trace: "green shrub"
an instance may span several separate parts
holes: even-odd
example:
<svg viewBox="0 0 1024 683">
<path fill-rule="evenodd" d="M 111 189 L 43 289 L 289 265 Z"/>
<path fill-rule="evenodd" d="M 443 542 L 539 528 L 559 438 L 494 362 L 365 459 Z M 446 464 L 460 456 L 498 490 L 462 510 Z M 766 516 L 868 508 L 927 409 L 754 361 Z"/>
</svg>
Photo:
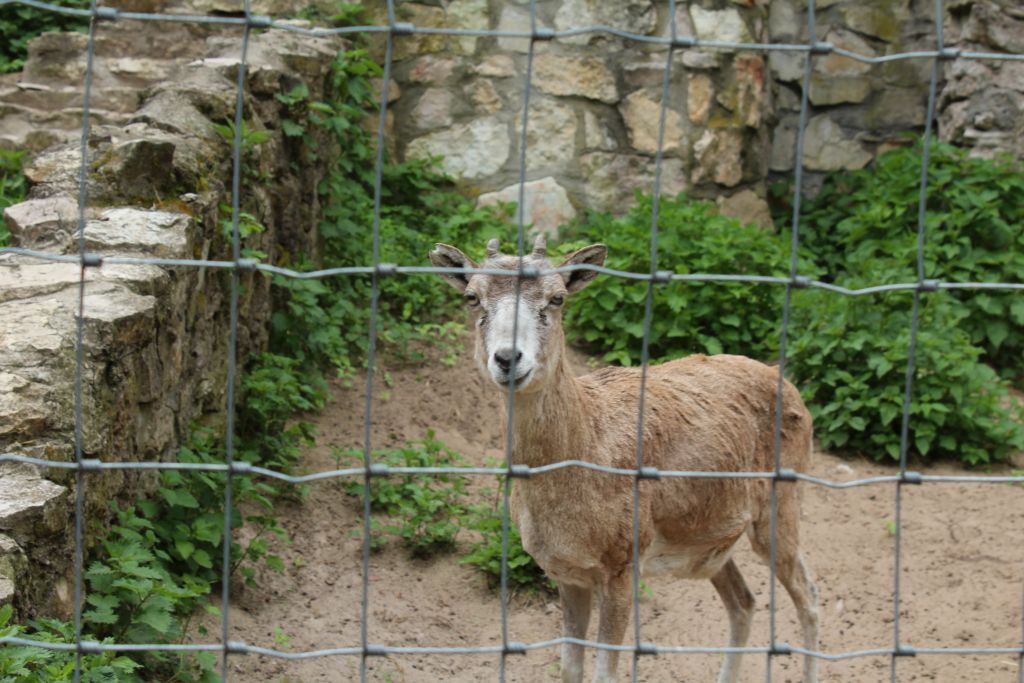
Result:
<svg viewBox="0 0 1024 683">
<path fill-rule="evenodd" d="M 929 155 L 926 235 L 925 240 L 925 277 L 958 282 L 1024 282 L 1024 176 L 1019 163 L 1008 159 L 986 160 L 969 158 L 966 151 L 934 142 Z M 864 278 L 875 270 L 894 271 L 902 282 L 916 280 L 918 202 L 922 148 L 919 144 L 882 155 L 871 168 L 829 176 L 817 197 L 805 201 L 800 239 L 835 281 L 851 276 Z M 958 305 L 966 311 L 959 326 L 968 333 L 972 342 L 982 347 L 985 360 L 1008 376 L 1021 378 L 1024 371 L 1024 302 L 1016 291 L 952 290 Z"/>
<path fill-rule="evenodd" d="M 371 479 L 370 496 L 371 511 L 388 517 L 387 523 L 379 523 L 373 532 L 377 536 L 373 541 L 375 548 L 383 545 L 383 533 L 398 536 L 415 557 L 424 558 L 453 549 L 466 509 L 465 497 L 468 480 L 465 475 L 443 473 L 439 474 L 398 474 Z M 373 462 L 395 467 L 451 467 L 465 464 L 460 456 L 435 439 L 433 432 L 429 432 L 423 441 L 409 444 L 400 449 L 376 451 L 372 454 Z M 341 449 L 337 454 L 339 464 L 362 465 L 364 455 L 358 448 Z M 364 492 L 364 484 L 360 477 L 344 483 L 344 490 L 350 496 L 362 499 Z"/>
<path fill-rule="evenodd" d="M 500 585 L 502 569 L 502 505 L 496 499 L 494 503 L 473 505 L 467 520 L 467 527 L 480 534 L 480 541 L 472 545 L 470 552 L 460 562 L 474 566 L 484 573 L 492 587 Z M 547 591 L 554 591 L 555 583 L 549 579 L 528 553 L 523 549 L 520 533 L 514 522 L 510 518 L 508 528 L 507 573 L 507 584 L 510 589 L 521 589 Z"/>
<path fill-rule="evenodd" d="M 0 148 L 0 217 L 5 208 L 23 201 L 26 197 L 28 188 L 26 179 L 22 171 L 22 160 L 25 152 Z M 11 236 L 4 221 L 0 218 L 0 247 L 7 246 Z M 0 7 L 0 12 L 5 8 Z"/>
<path fill-rule="evenodd" d="M 824 448 L 863 452 L 878 459 L 899 456 L 900 425 L 909 334 L 911 297 L 906 293 L 854 298 L 814 289 L 795 292 L 787 357 L 787 373 L 797 383 L 816 418 L 816 430 Z M 991 329 L 1007 329 L 1003 318 L 1024 305 L 1007 297 L 1001 309 L 990 303 L 1003 296 L 995 294 L 961 299 L 947 293 L 929 293 L 923 299 L 909 436 L 911 452 L 925 457 L 956 458 L 970 465 L 1003 459 L 1024 445 L 1021 409 L 997 374 L 983 362 L 984 351 L 973 331 L 986 307 L 998 313 L 984 321 Z M 651 361 L 659 362 L 696 352 L 737 353 L 765 360 L 776 359 L 783 288 L 776 285 L 707 282 L 665 285 L 656 288 L 651 331 Z M 838 192 L 813 206 L 799 272 L 813 276 L 829 268 L 832 280 L 851 289 L 875 284 L 913 281 L 914 234 L 905 228 L 889 241 L 864 231 L 878 207 L 866 196 Z M 788 272 L 788 235 L 772 234 L 713 214 L 710 205 L 681 197 L 662 201 L 659 225 L 659 262 L 679 273 L 691 272 L 784 275 Z M 570 337 L 610 362 L 629 364 L 640 359 L 645 284 L 604 276 L 577 296 L 566 312 Z M 565 249 L 600 240 L 609 245 L 609 267 L 636 272 L 649 272 L 650 199 L 645 197 L 621 220 L 598 214 L 566 231 L 574 240 Z M 971 271 L 979 279 L 1021 279 L 1005 268 L 1000 273 Z M 893 215 L 891 209 L 876 215 L 878 222 Z M 901 173 L 908 174 L 912 165 L 904 159 Z M 931 248 L 941 251 L 942 240 L 937 237 Z M 1001 186 L 1014 187 L 1014 179 L 1004 179 Z M 949 196 L 960 197 L 959 190 L 946 189 Z M 971 301 L 982 301 L 982 307 L 968 308 Z M 960 216 L 955 223 L 968 233 Z M 850 218 L 845 211 L 861 212 Z"/>
<path fill-rule="evenodd" d="M 695 282 L 660 285 L 655 289 L 650 344 L 650 357 L 663 361 L 696 352 L 742 354 L 764 359 L 776 352 L 782 296 L 780 287 L 744 283 Z M 674 269 L 675 273 L 728 273 L 775 276 L 788 274 L 788 246 L 770 232 L 717 215 L 712 204 L 680 196 L 661 199 L 658 242 L 659 269 Z M 646 283 L 604 276 L 575 296 L 567 312 L 566 326 L 572 340 L 611 362 L 627 365 L 640 361 Z M 609 248 L 607 267 L 634 272 L 650 272 L 651 197 L 642 195 L 633 209 L 621 219 L 605 214 L 590 214 L 585 222 L 568 227 L 565 234 L 571 241 L 561 246 L 567 251 L 592 242 L 604 242 Z"/>
<path fill-rule="evenodd" d="M 7 683 L 59 683 L 73 680 L 75 661 L 74 651 L 45 649 L 39 647 L 15 645 L 5 645 L 0 648 L 0 681 Z M 25 626 L 10 623 L 12 608 L 10 604 L 0 607 L 0 638 L 14 637 L 54 644 L 68 644 L 76 642 L 72 623 L 49 619 L 32 620 Z M 82 683 L 108 683 L 115 680 L 130 683 L 142 680 L 135 674 L 140 665 L 129 657 L 112 652 L 82 656 L 81 679 Z M 114 641 L 111 637 L 99 642 L 109 644 Z"/>
<path fill-rule="evenodd" d="M 15 3 L 0 6 L 0 73 L 19 71 L 23 68 L 29 41 L 45 32 L 66 31 L 85 31 L 88 26 L 88 18 L 66 15 Z M 90 9 L 90 0 L 54 0 L 53 4 L 74 9 Z"/>
<path fill-rule="evenodd" d="M 910 333 L 911 295 L 906 292 L 868 297 L 845 297 L 818 290 L 797 293 L 793 314 L 794 336 L 788 355 L 788 369 L 797 382 L 815 419 L 815 432 L 823 448 L 860 452 L 880 459 L 886 456 L 899 460 L 901 424 Z M 978 360 L 983 351 L 972 343 L 967 332 L 958 326 L 965 313 L 949 295 L 935 293 L 922 298 L 908 436 L 910 452 L 932 458 L 954 458 L 972 465 L 1005 459 L 1011 453 L 1024 447 L 1024 415 L 994 370 Z M 863 283 L 846 281 L 845 285 L 856 286 Z"/>
<path fill-rule="evenodd" d="M 160 540 L 153 523 L 137 514 L 134 508 L 129 507 L 118 512 L 118 521 L 102 544 L 102 550 L 86 569 L 85 576 L 88 586 L 83 622 L 91 637 L 108 638 L 114 642 L 131 644 L 180 642 L 184 635 L 189 615 L 211 588 L 207 582 L 193 576 L 172 574 L 160 548 Z M 214 670 L 216 655 L 212 653 L 186 654 L 149 651 L 136 654 L 141 673 L 146 672 L 148 678 L 157 675 L 183 681 L 213 681 L 217 679 Z M 113 680 L 137 680 L 133 677 Z"/>
</svg>

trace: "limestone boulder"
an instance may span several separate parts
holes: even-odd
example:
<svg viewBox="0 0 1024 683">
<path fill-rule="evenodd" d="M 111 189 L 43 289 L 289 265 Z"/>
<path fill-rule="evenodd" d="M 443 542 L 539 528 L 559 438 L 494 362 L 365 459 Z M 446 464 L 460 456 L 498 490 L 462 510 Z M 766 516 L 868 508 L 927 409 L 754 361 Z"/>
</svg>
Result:
<svg viewBox="0 0 1024 683">
<path fill-rule="evenodd" d="M 187 98 L 182 98 L 179 92 L 163 91 L 148 100 L 139 111 L 132 116 L 129 122 L 142 123 L 155 128 L 178 135 L 212 139 L 217 139 L 211 120 L 201 112 Z"/>
<path fill-rule="evenodd" d="M 768 57 L 770 70 L 777 80 L 784 82 L 802 82 L 805 72 L 807 55 L 800 53 L 794 53 L 778 51 L 772 51 Z"/>
<path fill-rule="evenodd" d="M 650 54 L 641 59 L 626 61 L 620 64 L 618 68 L 624 91 L 628 92 L 645 88 L 662 88 L 664 84 L 665 71 L 667 65 L 666 52 Z M 673 56 L 672 69 L 670 84 L 670 89 L 677 89 L 685 83 L 686 73 L 692 68 L 686 65 L 688 60 L 687 55 L 694 55 L 696 51 L 688 50 L 681 53 L 676 51 Z"/>
<path fill-rule="evenodd" d="M 513 219 L 517 224 L 522 213 L 525 225 L 532 226 L 534 231 L 554 236 L 559 228 L 573 219 L 577 212 L 570 201 L 566 190 L 551 176 L 524 183 L 522 187 L 523 205 L 519 208 L 520 187 L 518 183 L 493 192 L 480 195 L 477 202 L 478 206 L 487 206 L 499 203 L 514 203 L 518 206 Z"/>
<path fill-rule="evenodd" d="M 11 435 L 31 438 L 43 435 L 47 425 L 49 412 L 46 402 L 49 390 L 49 386 L 12 372 L 0 371 L 0 438 Z"/>
<path fill-rule="evenodd" d="M 471 180 L 492 175 L 502 168 L 509 159 L 511 142 L 508 125 L 495 116 L 480 118 L 414 139 L 406 148 L 406 157 L 416 159 L 428 159 L 443 156 L 441 167 L 443 171 L 457 179 Z"/>
<path fill-rule="evenodd" d="M 66 488 L 41 477 L 35 468 L 25 465 L 10 463 L 0 463 L 0 530 L 19 543 L 31 538 L 41 531 L 52 533 L 63 529 L 65 522 L 61 517 L 62 510 L 60 503 L 67 493 Z"/>
<path fill-rule="evenodd" d="M 843 77 L 862 76 L 872 71 L 872 65 L 834 52 L 814 58 L 814 72 L 833 77 Z M 840 28 L 829 31 L 824 39 L 836 47 L 866 57 L 876 57 L 877 53 L 869 43 L 854 32 Z"/>
<path fill-rule="evenodd" d="M 731 7 L 720 10 L 706 10 L 698 5 L 691 5 L 690 11 L 695 33 L 699 39 L 711 41 L 734 42 L 752 42 L 752 36 L 748 27 L 738 10 Z"/>
<path fill-rule="evenodd" d="M 773 130 L 769 166 L 770 170 L 778 172 L 785 172 L 790 171 L 794 168 L 794 164 L 798 127 L 798 118 L 796 114 L 789 114 L 782 118 Z"/>
<path fill-rule="evenodd" d="M 454 102 L 454 98 L 449 90 L 440 88 L 428 88 L 419 98 L 411 113 L 411 121 L 418 130 L 427 131 L 450 127 L 454 121 L 452 111 Z"/>
<path fill-rule="evenodd" d="M 78 227 L 79 211 L 77 199 L 64 195 L 56 195 L 51 197 L 40 199 L 32 199 L 7 207 L 4 211 L 4 218 L 12 234 L 16 236 L 19 246 L 43 250 L 68 244 Z"/>
<path fill-rule="evenodd" d="M 412 83 L 439 85 L 445 83 L 458 71 L 460 61 L 448 57 L 427 54 L 411 60 L 406 72 L 406 80 Z"/>
<path fill-rule="evenodd" d="M 764 108 L 766 75 L 765 63 L 760 55 L 753 53 L 739 53 L 733 61 L 733 72 L 725 87 L 717 93 L 716 100 L 725 110 L 731 112 L 729 124 L 735 126 L 745 126 L 757 129 L 760 124 Z"/>
<path fill-rule="evenodd" d="M 81 268 L 77 263 L 49 262 L 34 260 L 18 263 L 2 260 L 0 264 L 0 303 L 21 299 L 25 299 L 52 294 L 68 287 L 77 287 L 81 278 Z M 88 269 L 85 274 L 87 281 L 96 280 L 96 270 Z"/>
<path fill-rule="evenodd" d="M 564 0 L 557 10 L 554 21 L 556 30 L 565 30 L 595 26 L 606 26 L 644 35 L 652 33 L 657 26 L 657 13 L 654 3 L 649 0 L 620 0 L 616 2 L 606 2 L 602 0 Z M 584 44 L 596 42 L 607 38 L 607 34 L 597 32 L 584 34 L 564 39 L 567 43 Z"/>
<path fill-rule="evenodd" d="M 773 230 L 774 226 L 769 205 L 766 200 L 750 189 L 744 189 L 730 196 L 720 195 L 715 201 L 720 214 L 734 219 L 745 225 L 754 225 L 767 230 Z"/>
<path fill-rule="evenodd" d="M 531 18 L 528 9 L 517 7 L 509 3 L 504 3 L 498 19 L 497 31 L 507 33 L 519 33 L 530 34 L 532 30 Z M 497 43 L 500 51 L 524 53 L 529 52 L 530 39 L 525 37 L 514 37 L 502 36 L 497 38 Z M 544 26 L 543 22 L 538 21 L 538 27 Z"/>
<path fill-rule="evenodd" d="M 743 178 L 743 134 L 739 131 L 730 129 L 710 130 L 704 131 L 693 147 L 694 161 L 690 180 L 694 185 L 711 182 L 728 187 L 733 187 L 739 184 Z"/>
<path fill-rule="evenodd" d="M 584 110 L 584 147 L 585 151 L 613 151 L 617 149 L 618 144 L 612 132 L 605 123 L 600 120 L 598 116 L 589 110 Z"/>
<path fill-rule="evenodd" d="M 773 0 L 769 5 L 769 21 L 768 26 L 770 39 L 774 42 L 794 42 L 803 40 L 803 26 L 805 22 L 802 22 L 797 12 L 796 3 L 792 0 Z"/>
<path fill-rule="evenodd" d="M 614 75 L 603 59 L 595 57 L 543 53 L 534 59 L 533 84 L 541 91 L 550 95 L 582 97 L 607 103 L 615 103 L 620 99 Z"/>
<path fill-rule="evenodd" d="M 466 85 L 463 91 L 473 105 L 476 111 L 485 114 L 495 114 L 503 108 L 503 101 L 493 81 L 487 78 L 478 78 Z"/>
<path fill-rule="evenodd" d="M 848 138 L 840 126 L 827 114 L 822 114 L 812 118 L 808 123 L 804 144 L 804 164 L 807 169 L 817 171 L 832 171 L 844 169 L 859 169 L 867 165 L 873 157 L 871 153 L 855 140 Z"/>
<path fill-rule="evenodd" d="M 450 26 L 454 28 L 482 30 L 490 28 L 487 0 L 451 0 L 447 5 L 447 19 Z M 475 54 L 480 38 L 474 36 L 457 36 L 452 39 L 452 46 L 457 54 L 470 55 Z"/>
<path fill-rule="evenodd" d="M 119 194 L 126 198 L 135 198 L 159 196 L 170 193 L 175 185 L 175 144 L 170 140 L 144 134 L 140 136 L 114 142 L 94 164 L 96 173 L 107 180 L 110 186 L 114 187 Z"/>
<path fill-rule="evenodd" d="M 393 51 L 393 60 L 399 61 L 425 54 L 434 54 L 444 52 L 448 42 L 448 38 L 440 34 L 427 34 L 417 33 L 398 37 L 395 41 Z M 433 28 L 442 28 L 448 25 L 449 21 L 443 8 L 414 3 L 405 3 L 402 8 L 404 13 L 403 20 L 410 22 L 418 27 Z"/>
<path fill-rule="evenodd" d="M 527 169 L 533 171 L 544 169 L 565 169 L 575 157 L 575 144 L 578 125 L 576 112 L 572 107 L 553 99 L 531 98 L 530 109 L 527 125 L 527 144 L 526 157 Z M 520 114 L 515 121 L 516 141 L 520 140 L 523 122 Z"/>
<path fill-rule="evenodd" d="M 29 42 L 26 62 L 22 77 L 26 81 L 33 83 L 66 82 L 82 82 L 85 73 L 88 36 L 82 33 L 44 33 Z"/>
<path fill-rule="evenodd" d="M 655 175 L 655 159 L 650 156 L 601 152 L 591 152 L 580 157 L 579 163 L 584 183 L 583 188 L 587 205 L 601 211 L 608 211 L 618 215 L 624 214 L 634 205 L 636 192 L 652 193 Z M 668 157 L 662 159 L 661 192 L 666 195 L 674 195 L 686 190 L 688 186 L 682 160 Z"/>
<path fill-rule="evenodd" d="M 644 89 L 632 93 L 623 100 L 619 107 L 627 132 L 631 146 L 640 153 L 655 154 L 658 149 L 658 140 L 662 110 L 661 91 L 657 89 Z M 664 138 L 662 152 L 671 153 L 679 151 L 682 147 L 685 131 L 682 115 L 669 105 L 665 112 Z"/>
<path fill-rule="evenodd" d="M 490 78 L 509 78 L 518 74 L 514 60 L 511 55 L 498 54 L 494 54 L 486 57 L 474 68 L 474 72 L 478 75 Z"/>
<path fill-rule="evenodd" d="M 859 103 L 865 101 L 872 92 L 872 83 L 867 77 L 837 77 L 825 75 L 819 73 L 812 75 L 811 86 L 809 97 L 812 104 L 820 106 L 835 105 L 846 103 Z"/>
<path fill-rule="evenodd" d="M 14 597 L 18 578 L 25 571 L 27 563 L 23 552 L 14 539 L 4 534 L 0 534 L 0 606 L 11 603 Z"/>
<path fill-rule="evenodd" d="M 692 124 L 702 125 L 706 123 L 712 106 L 715 92 L 713 82 L 710 77 L 702 74 L 697 74 L 690 77 L 687 89 L 687 112 L 689 120 Z"/>
<path fill-rule="evenodd" d="M 904 10 L 893 11 L 895 3 L 864 3 L 843 3 L 840 7 L 840 13 L 847 28 L 860 34 L 870 36 L 888 42 L 894 42 L 900 37 L 901 16 L 906 16 Z"/>
<path fill-rule="evenodd" d="M 88 221 L 85 227 L 85 239 L 87 250 L 104 254 L 115 252 L 126 255 L 144 255 L 165 258 L 187 258 L 191 253 L 189 236 L 194 230 L 193 219 L 186 214 L 161 211 L 147 211 L 126 207 L 107 210 L 101 213 L 97 219 Z"/>
</svg>

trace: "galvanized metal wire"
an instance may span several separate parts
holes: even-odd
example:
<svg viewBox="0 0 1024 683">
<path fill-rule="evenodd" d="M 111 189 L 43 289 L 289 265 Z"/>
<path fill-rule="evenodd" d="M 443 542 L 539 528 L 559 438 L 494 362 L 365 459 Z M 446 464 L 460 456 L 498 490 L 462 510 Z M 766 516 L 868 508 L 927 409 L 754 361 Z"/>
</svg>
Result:
<svg viewBox="0 0 1024 683">
<path fill-rule="evenodd" d="M 50 643 L 17 637 L 0 638 L 0 643 L 76 652 L 74 680 L 80 681 L 83 655 L 104 652 L 221 652 L 221 681 L 228 681 L 230 656 L 250 653 L 287 660 L 340 656 L 359 656 L 361 682 L 367 679 L 368 657 L 395 654 L 497 654 L 500 658 L 499 680 L 505 681 L 507 655 L 572 644 L 592 649 L 632 653 L 631 679 L 637 681 L 641 655 L 759 653 L 767 656 L 766 680 L 771 682 L 773 657 L 796 654 L 831 662 L 871 656 L 890 656 L 890 679 L 897 682 L 899 658 L 916 655 L 1018 655 L 1020 682 L 1024 683 L 1024 592 L 1022 596 L 1021 647 L 914 647 L 901 639 L 902 488 L 906 485 L 953 483 L 1003 484 L 1024 482 L 1024 475 L 930 475 L 908 470 L 909 428 L 922 297 L 944 289 L 1024 291 L 1021 282 L 951 282 L 926 278 L 924 266 L 929 158 L 941 64 L 950 60 L 1023 61 L 1024 54 L 978 52 L 944 46 L 942 0 L 935 0 L 936 48 L 869 57 L 816 40 L 814 0 L 807 0 L 807 44 L 714 41 L 679 35 L 675 20 L 675 0 L 669 2 L 671 20 L 667 36 L 647 36 L 599 24 L 558 31 L 539 27 L 535 0 L 529 1 L 530 31 L 508 31 L 422 27 L 397 21 L 393 0 L 387 0 L 387 25 L 315 29 L 251 13 L 250 0 L 245 0 L 243 17 L 126 12 L 92 3 L 88 11 L 31 0 L 0 0 L 0 5 L 18 4 L 90 20 L 83 91 L 77 255 L 7 247 L 0 252 L 46 261 L 78 264 L 80 271 L 76 328 L 74 394 L 74 462 L 59 462 L 12 453 L 0 453 L 0 461 L 75 472 L 74 643 Z M 524 206 L 533 57 L 537 42 L 597 33 L 666 48 L 653 183 L 649 272 L 630 272 L 589 265 L 536 269 L 525 265 L 525 212 L 519 211 L 517 233 L 518 270 L 460 269 L 380 262 L 383 159 L 389 87 L 395 36 L 421 34 L 528 39 L 519 151 L 519 205 Z M 638 398 L 636 468 L 614 468 L 595 464 L 568 452 L 562 461 L 537 467 L 515 464 L 512 429 L 506 439 L 504 467 L 393 467 L 373 462 L 371 427 L 381 277 L 464 272 L 516 278 L 516 292 L 524 280 L 542 275 L 586 271 L 647 283 L 641 347 L 641 386 Z M 85 241 L 91 95 L 97 31 L 103 22 L 123 20 L 198 23 L 240 27 L 243 37 L 237 84 L 232 165 L 232 260 L 226 261 L 199 259 L 143 258 L 87 253 Z M 252 29 L 274 28 L 310 37 L 384 32 L 386 47 L 377 129 L 372 234 L 372 265 L 302 272 L 241 257 L 239 231 L 242 127 L 247 51 Z M 790 264 L 788 277 L 720 273 L 679 274 L 659 268 L 658 233 L 664 139 L 674 53 L 697 49 L 780 51 L 806 54 L 796 145 Z M 132 462 L 114 457 L 107 460 L 85 458 L 83 442 L 85 270 L 105 263 L 226 269 L 231 271 L 226 400 L 227 419 L 225 463 Z M 799 275 L 798 253 L 803 179 L 803 156 L 813 58 L 834 53 L 869 65 L 912 59 L 932 59 L 918 205 L 917 281 L 852 289 Z M 240 274 L 255 271 L 299 279 L 372 275 L 362 466 L 294 476 L 234 459 L 234 419 Z M 652 312 L 656 285 L 674 282 L 742 282 L 784 287 L 774 428 L 774 471 L 725 472 L 660 470 L 644 465 L 643 424 Z M 173 644 L 96 643 L 82 637 L 83 520 L 88 474 L 114 470 L 171 470 L 225 473 L 221 637 L 217 643 Z M 374 479 L 398 474 L 459 474 L 502 478 L 502 569 L 500 587 L 501 632 L 499 645 L 406 647 L 370 643 L 370 492 Z M 782 399 L 792 291 L 813 287 L 851 298 L 901 290 L 912 293 L 910 339 L 904 387 L 898 474 L 836 482 L 781 467 L 781 433 Z M 232 478 L 237 475 L 258 476 L 298 485 L 340 478 L 362 478 L 364 485 L 361 619 L 359 644 L 293 653 L 232 641 L 229 617 Z M 641 638 L 639 554 L 639 505 L 642 480 L 661 478 L 768 479 L 771 487 L 770 608 L 769 645 L 754 647 L 706 647 L 644 643 Z M 543 474 L 571 467 L 633 479 L 633 644 L 615 644 L 565 637 L 530 643 L 512 642 L 509 631 L 508 557 L 510 524 L 509 503 L 512 479 Z M 892 647 L 836 652 L 810 650 L 777 641 L 775 588 L 777 487 L 797 482 L 836 489 L 895 483 L 895 520 Z M 514 404 L 511 386 L 507 399 L 508 425 L 513 425 Z"/>
</svg>

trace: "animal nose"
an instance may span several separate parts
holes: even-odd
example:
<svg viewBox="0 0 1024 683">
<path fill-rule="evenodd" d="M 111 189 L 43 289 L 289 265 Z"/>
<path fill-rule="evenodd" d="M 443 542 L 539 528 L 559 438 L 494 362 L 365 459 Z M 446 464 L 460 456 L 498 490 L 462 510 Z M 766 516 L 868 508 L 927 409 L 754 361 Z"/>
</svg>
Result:
<svg viewBox="0 0 1024 683">
<path fill-rule="evenodd" d="M 506 348 L 495 351 L 494 355 L 494 359 L 499 368 L 504 372 L 509 372 L 511 366 L 514 358 L 517 363 L 522 359 L 522 351 L 515 351 L 511 348 Z"/>
</svg>

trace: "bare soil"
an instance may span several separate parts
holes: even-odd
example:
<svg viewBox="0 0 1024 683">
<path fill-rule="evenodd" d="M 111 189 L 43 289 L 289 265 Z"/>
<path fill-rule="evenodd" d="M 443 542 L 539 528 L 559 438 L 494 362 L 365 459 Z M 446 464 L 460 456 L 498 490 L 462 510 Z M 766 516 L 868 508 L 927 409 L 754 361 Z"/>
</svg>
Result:
<svg viewBox="0 0 1024 683">
<path fill-rule="evenodd" d="M 932 483 L 903 488 L 903 524 L 901 642 L 918 647 L 1020 647 L 1024 633 L 1022 606 L 1024 578 L 1024 487 L 1001 484 Z M 278 510 L 293 543 L 276 548 L 288 567 L 284 575 L 261 573 L 258 587 L 232 587 L 231 639 L 294 652 L 360 645 L 361 581 L 361 503 L 345 495 L 337 479 L 312 484 L 308 501 Z M 803 548 L 820 592 L 821 650 L 832 653 L 891 647 L 893 640 L 894 508 L 895 484 L 888 483 L 837 490 L 801 483 L 804 487 Z M 396 542 L 370 557 L 369 642 L 397 646 L 468 646 L 501 644 L 500 600 L 478 571 L 459 563 L 460 552 L 427 561 L 412 560 Z M 454 369 L 433 362 L 420 367 L 393 367 L 378 375 L 372 400 L 372 437 L 375 450 L 423 438 L 429 428 L 473 465 L 503 458 L 503 395 L 483 379 L 466 355 Z M 642 600 L 642 640 L 665 645 L 725 646 L 728 620 L 710 582 L 652 579 Z M 397 655 L 369 659 L 369 681 L 413 682 L 498 680 L 498 655 L 461 655 Z M 335 469 L 334 448 L 363 445 L 365 377 L 347 387 L 336 383 L 329 407 L 313 419 L 319 430 L 319 445 L 306 456 L 305 468 L 311 472 Z M 1015 655 L 943 655 L 899 658 L 898 681 L 1019 682 L 1021 664 Z M 231 658 L 231 680 L 287 683 L 358 681 L 358 656 L 330 656 L 291 661 L 251 655 Z M 522 642 L 544 641 L 561 635 L 558 598 L 544 594 L 516 594 L 509 607 L 510 639 Z M 715 681 L 720 655 L 660 655 L 640 660 L 639 681 Z M 768 573 L 742 540 L 737 560 L 758 600 L 751 645 L 764 646 L 769 641 Z M 820 664 L 820 681 L 889 682 L 890 657 L 867 656 Z M 508 681 L 559 681 L 559 648 L 552 647 L 508 658 Z M 840 482 L 896 472 L 892 466 L 817 453 L 811 474 Z M 778 593 L 779 641 L 801 643 L 792 603 L 780 586 Z M 780 656 L 774 658 L 772 681 L 798 682 L 803 661 L 797 656 Z M 766 656 L 749 654 L 744 660 L 742 681 L 765 681 Z M 932 474 L 964 473 L 958 466 L 949 464 L 914 468 Z M 620 675 L 628 681 L 628 655 L 620 664 Z M 461 551 L 473 540 L 460 537 Z M 588 677 L 593 670 L 593 653 L 587 663 Z"/>
</svg>

